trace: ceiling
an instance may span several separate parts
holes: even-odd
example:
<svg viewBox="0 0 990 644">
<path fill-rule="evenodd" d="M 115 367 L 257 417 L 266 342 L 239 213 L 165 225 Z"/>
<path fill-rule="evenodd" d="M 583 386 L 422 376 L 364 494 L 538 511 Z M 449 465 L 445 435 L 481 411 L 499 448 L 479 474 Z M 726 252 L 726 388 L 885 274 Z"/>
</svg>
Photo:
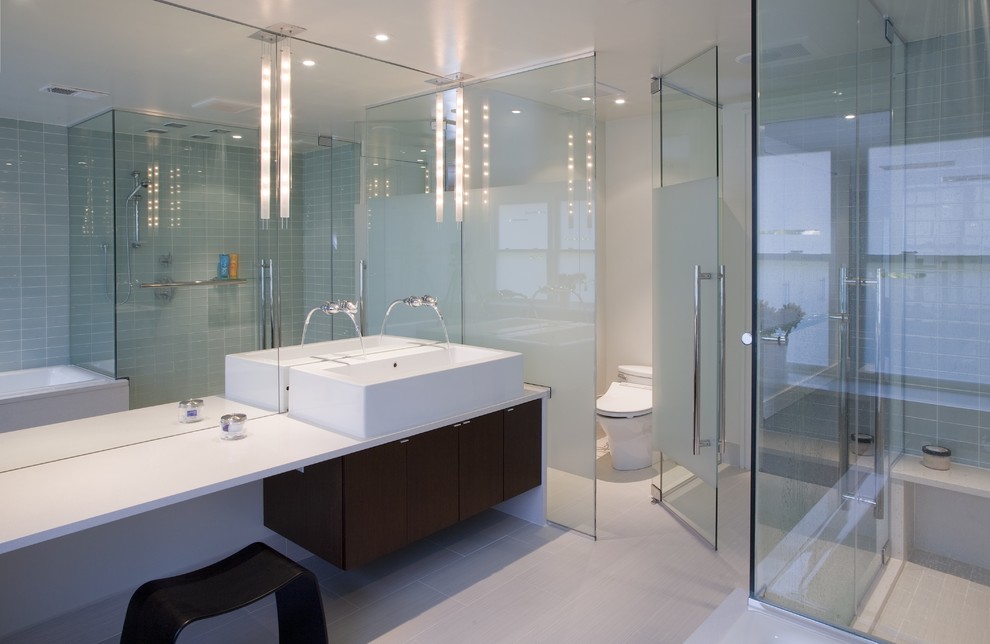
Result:
<svg viewBox="0 0 990 644">
<path fill-rule="evenodd" d="M 442 76 L 460 73 L 483 78 L 595 51 L 598 81 L 623 92 L 629 101 L 619 110 L 611 102 L 598 108 L 608 118 L 617 118 L 631 112 L 648 113 L 650 77 L 668 71 L 717 43 L 723 50 L 722 93 L 730 99 L 749 98 L 749 66 L 736 63 L 734 58 L 750 51 L 750 0 L 501 0 L 495 3 L 490 0 L 384 0 L 371 4 L 351 1 L 328 3 L 315 0 L 179 0 L 178 4 L 257 25 L 287 23 L 305 28 L 302 38 L 394 62 Z M 372 38 L 379 33 L 389 34 L 390 40 L 382 44 Z"/>
<path fill-rule="evenodd" d="M 185 0 L 176 3 L 155 0 L 5 0 L 0 28 L 0 116 L 69 125 L 113 107 L 244 126 L 257 121 L 259 41 L 249 37 L 260 28 L 284 23 L 304 28 L 293 48 L 294 58 L 315 58 L 317 66 L 294 77 L 294 119 L 309 131 L 350 136 L 365 107 L 432 91 L 428 79 L 460 73 L 484 79 L 594 52 L 599 89 L 613 96 L 599 98 L 597 113 L 602 120 L 650 113 L 650 76 L 662 74 L 718 42 L 720 46 L 721 100 L 749 100 L 749 67 L 733 59 L 749 51 L 750 0 L 419 0 L 382 0 L 372 3 L 344 0 Z M 46 83 L 105 92 L 90 100 L 39 92 Z M 385 32 L 391 39 L 381 44 L 373 37 Z M 627 99 L 625 106 L 614 105 L 617 94 Z"/>
</svg>

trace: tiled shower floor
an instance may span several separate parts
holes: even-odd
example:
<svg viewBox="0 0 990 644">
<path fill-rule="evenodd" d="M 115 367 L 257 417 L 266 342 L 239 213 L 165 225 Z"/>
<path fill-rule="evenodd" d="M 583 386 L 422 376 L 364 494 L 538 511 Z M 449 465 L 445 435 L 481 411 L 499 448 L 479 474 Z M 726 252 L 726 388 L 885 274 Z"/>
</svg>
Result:
<svg viewBox="0 0 990 644">
<path fill-rule="evenodd" d="M 990 644 L 990 571 L 921 551 L 915 551 L 904 565 L 885 602 L 871 631 L 873 635 L 898 644 Z"/>
</svg>

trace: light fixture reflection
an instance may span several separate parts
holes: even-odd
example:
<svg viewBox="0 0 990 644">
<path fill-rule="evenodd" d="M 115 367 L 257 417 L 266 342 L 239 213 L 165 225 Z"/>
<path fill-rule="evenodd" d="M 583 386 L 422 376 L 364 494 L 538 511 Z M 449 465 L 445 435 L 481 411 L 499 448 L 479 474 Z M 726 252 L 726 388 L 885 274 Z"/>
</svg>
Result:
<svg viewBox="0 0 990 644">
<path fill-rule="evenodd" d="M 261 62 L 261 98 L 260 135 L 259 145 L 260 153 L 260 218 L 266 221 L 270 219 L 271 147 L 271 132 L 272 72 L 272 61 L 267 51 L 263 51 Z"/>
<path fill-rule="evenodd" d="M 279 211 L 280 217 L 283 221 L 288 219 L 290 215 L 291 167 L 291 54 L 289 44 L 289 39 L 283 39 L 280 44 L 280 72 L 279 95 L 280 100 L 279 115 Z"/>
<path fill-rule="evenodd" d="M 445 136 L 445 127 L 443 93 L 437 91 L 435 102 L 435 178 L 436 222 L 439 224 L 443 222 L 444 210 L 444 158 Z"/>
<path fill-rule="evenodd" d="M 464 150 L 464 136 L 465 120 L 463 92 L 463 88 L 459 87 L 455 90 L 456 96 L 456 106 L 458 117 L 456 124 L 455 147 L 455 221 L 459 223 L 463 222 L 464 192 L 464 173 L 465 169 Z"/>
</svg>

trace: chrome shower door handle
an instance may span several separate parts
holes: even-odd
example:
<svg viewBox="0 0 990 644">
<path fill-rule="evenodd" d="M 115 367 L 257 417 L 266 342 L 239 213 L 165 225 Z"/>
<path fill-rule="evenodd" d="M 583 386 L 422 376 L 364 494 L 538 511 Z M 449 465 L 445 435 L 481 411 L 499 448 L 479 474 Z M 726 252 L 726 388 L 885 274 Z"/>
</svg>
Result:
<svg viewBox="0 0 990 644">
<path fill-rule="evenodd" d="M 360 333 L 362 337 L 366 335 L 367 331 L 365 312 L 366 274 L 367 276 L 367 261 L 361 258 L 358 265 L 359 270 L 358 285 L 358 300 L 357 304 L 360 323 Z"/>
<path fill-rule="evenodd" d="M 725 358 L 726 342 L 725 330 L 726 322 L 726 299 L 725 280 L 726 276 L 725 265 L 720 265 L 718 277 L 719 281 L 719 301 L 718 305 L 719 309 L 718 352 L 718 443 L 717 447 L 719 456 L 724 452 L 726 427 L 725 422 L 725 368 L 726 362 Z"/>
<path fill-rule="evenodd" d="M 693 334 L 694 342 L 693 349 L 694 355 L 693 394 L 692 455 L 699 455 L 701 445 L 700 428 L 701 346 L 701 309 L 701 272 L 700 265 L 694 265 L 694 300 L 693 323 Z"/>
<path fill-rule="evenodd" d="M 885 463 L 884 459 L 885 449 L 883 390 L 883 380 L 881 364 L 883 353 L 882 344 L 883 300 L 884 292 L 882 280 L 884 274 L 879 267 L 876 271 L 875 350 L 875 394 L 874 447 L 874 507 L 874 517 L 881 520 L 884 516 L 884 506 L 883 499 L 884 489 Z"/>
<path fill-rule="evenodd" d="M 259 314 L 258 318 L 259 326 L 259 337 L 260 349 L 267 349 L 268 347 L 266 330 L 267 318 L 266 289 L 266 260 L 262 259 L 259 264 L 258 287 L 258 298 Z"/>
</svg>

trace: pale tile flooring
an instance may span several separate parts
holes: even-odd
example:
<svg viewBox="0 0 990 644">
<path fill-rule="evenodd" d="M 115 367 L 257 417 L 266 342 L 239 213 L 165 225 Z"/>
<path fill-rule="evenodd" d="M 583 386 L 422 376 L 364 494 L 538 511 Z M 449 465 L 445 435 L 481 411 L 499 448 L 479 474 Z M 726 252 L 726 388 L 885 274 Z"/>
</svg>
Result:
<svg viewBox="0 0 990 644">
<path fill-rule="evenodd" d="M 900 644 L 990 644 L 990 586 L 986 585 L 988 571 L 963 564 L 944 566 L 938 561 L 931 561 L 932 557 L 927 557 L 924 566 L 912 561 L 906 561 L 871 631 L 875 636 Z"/>
<path fill-rule="evenodd" d="M 722 477 L 720 548 L 717 553 L 677 522 L 666 510 L 650 504 L 650 470 L 622 473 L 610 469 L 607 454 L 600 459 L 598 493 L 598 541 L 552 526 L 538 526 L 492 510 L 356 571 L 343 572 L 313 557 L 302 562 L 320 578 L 331 643 L 404 642 L 420 644 L 510 642 L 683 642 L 734 588 L 745 588 L 748 582 L 749 472 L 729 469 Z M 83 644 L 116 642 L 128 596 L 119 596 L 19 635 L 6 641 Z M 183 644 L 259 644 L 277 641 L 277 614 L 272 598 L 241 611 L 190 625 L 178 639 Z"/>
</svg>

